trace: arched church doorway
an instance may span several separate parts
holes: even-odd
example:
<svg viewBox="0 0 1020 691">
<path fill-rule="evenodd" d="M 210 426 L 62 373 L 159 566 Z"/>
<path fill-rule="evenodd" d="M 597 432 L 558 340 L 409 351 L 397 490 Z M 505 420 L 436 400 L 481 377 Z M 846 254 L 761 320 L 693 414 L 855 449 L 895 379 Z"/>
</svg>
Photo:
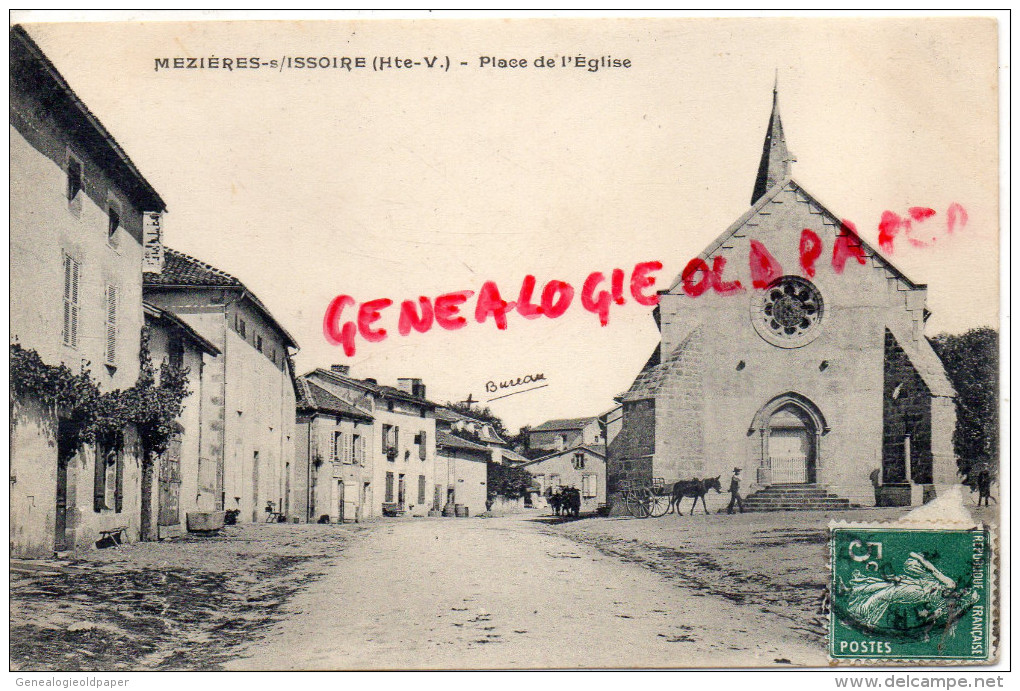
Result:
<svg viewBox="0 0 1020 691">
<path fill-rule="evenodd" d="M 791 403 L 777 411 L 769 418 L 768 454 L 773 484 L 793 484 L 812 483 L 816 481 L 814 440 L 815 432 L 809 416 Z"/>
<path fill-rule="evenodd" d="M 766 485 L 779 484 L 810 484 L 818 482 L 818 465 L 821 435 L 828 430 L 819 410 L 805 397 L 791 392 L 772 399 L 759 410 L 752 425 L 752 432 L 756 432 L 760 443 L 760 465 L 757 475 L 758 483 Z"/>
</svg>

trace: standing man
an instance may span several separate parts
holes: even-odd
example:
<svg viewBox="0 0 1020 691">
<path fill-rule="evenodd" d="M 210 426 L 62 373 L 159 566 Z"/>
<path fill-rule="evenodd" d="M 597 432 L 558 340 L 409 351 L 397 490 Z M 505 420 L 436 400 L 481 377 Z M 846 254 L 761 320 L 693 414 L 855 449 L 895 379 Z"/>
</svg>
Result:
<svg viewBox="0 0 1020 691">
<path fill-rule="evenodd" d="M 730 479 L 729 490 L 731 497 L 727 512 L 732 515 L 735 503 L 739 508 L 742 514 L 744 511 L 740 494 L 740 468 L 734 468 L 733 473 Z"/>
</svg>

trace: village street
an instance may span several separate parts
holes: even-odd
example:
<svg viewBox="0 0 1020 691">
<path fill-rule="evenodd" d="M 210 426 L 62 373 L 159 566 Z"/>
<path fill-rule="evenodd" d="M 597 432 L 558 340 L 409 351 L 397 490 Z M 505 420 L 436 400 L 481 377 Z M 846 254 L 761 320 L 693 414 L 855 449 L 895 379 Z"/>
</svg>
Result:
<svg viewBox="0 0 1020 691">
<path fill-rule="evenodd" d="M 226 665 L 232 669 L 438 668 L 681 666 L 795 663 L 824 664 L 824 650 L 790 628 L 790 621 L 667 579 L 635 563 L 571 541 L 533 515 L 489 519 L 402 521 L 378 526 L 352 545 L 335 569 L 294 598 L 288 609 L 294 613 L 274 627 L 267 639 L 250 644 L 244 658 Z M 594 520 L 578 522 L 638 523 L 632 520 Z"/>
<path fill-rule="evenodd" d="M 881 520 L 902 516 L 903 509 L 734 515 L 716 514 L 655 519 L 601 518 L 561 521 L 537 511 L 496 518 L 378 520 L 358 525 L 254 524 L 228 527 L 217 537 L 134 544 L 82 553 L 62 567 L 12 561 L 11 668 L 24 670 L 481 668 L 784 665 L 824 665 L 824 617 L 817 611 L 825 582 L 826 525 L 830 519 Z"/>
</svg>

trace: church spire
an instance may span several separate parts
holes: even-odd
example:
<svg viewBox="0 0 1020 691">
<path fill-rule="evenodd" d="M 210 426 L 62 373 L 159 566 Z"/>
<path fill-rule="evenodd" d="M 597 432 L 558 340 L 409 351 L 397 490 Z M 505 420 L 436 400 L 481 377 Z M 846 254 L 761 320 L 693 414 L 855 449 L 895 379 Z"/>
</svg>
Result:
<svg viewBox="0 0 1020 691">
<path fill-rule="evenodd" d="M 778 75 L 773 93 L 773 103 L 770 121 L 764 143 L 762 155 L 755 183 L 751 201 L 752 205 L 764 195 L 766 191 L 779 182 L 789 176 L 790 170 L 790 163 L 793 159 L 788 151 L 780 117 L 778 103 Z"/>
</svg>

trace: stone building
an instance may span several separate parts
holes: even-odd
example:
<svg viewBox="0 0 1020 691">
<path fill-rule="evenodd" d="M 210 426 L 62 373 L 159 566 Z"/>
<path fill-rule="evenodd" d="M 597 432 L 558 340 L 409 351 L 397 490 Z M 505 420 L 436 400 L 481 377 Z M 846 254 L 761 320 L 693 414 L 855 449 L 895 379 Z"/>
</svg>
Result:
<svg viewBox="0 0 1020 691">
<path fill-rule="evenodd" d="M 217 498 L 207 485 L 200 482 L 200 451 L 203 434 L 209 434 L 209 420 L 202 417 L 201 403 L 206 382 L 206 361 L 214 359 L 220 354 L 219 349 L 176 316 L 147 303 L 143 303 L 151 359 L 158 379 L 163 363 L 187 370 L 189 395 L 184 400 L 174 435 L 167 449 L 159 458 L 157 476 L 152 488 L 154 494 L 153 505 L 157 507 L 154 533 L 161 539 L 183 533 L 187 512 L 213 511 Z"/>
<path fill-rule="evenodd" d="M 435 485 L 432 509 L 438 511 L 443 511 L 448 515 L 459 505 L 466 508 L 469 516 L 477 515 L 486 511 L 486 502 L 488 498 L 487 467 L 493 451 L 485 445 L 455 435 L 441 423 L 437 423 L 436 444 Z"/>
<path fill-rule="evenodd" d="M 528 448 L 532 450 L 558 451 L 570 448 L 579 444 L 599 444 L 604 442 L 598 416 L 568 419 L 555 419 L 544 422 L 530 429 L 528 437 Z"/>
<path fill-rule="evenodd" d="M 290 355 L 298 347 L 293 338 L 261 302 L 241 281 L 229 274 L 178 251 L 166 247 L 163 271 L 144 273 L 144 299 L 182 320 L 218 349 L 221 355 L 207 362 L 201 404 L 203 419 L 208 421 L 202 439 L 198 463 L 198 496 L 212 495 L 215 510 L 238 510 L 238 521 L 263 522 L 269 501 L 276 507 L 293 506 L 287 489 L 293 485 L 295 436 L 295 393 Z"/>
<path fill-rule="evenodd" d="M 370 460 L 373 456 L 374 420 L 370 414 L 342 400 L 306 377 L 297 377 L 297 405 L 294 486 L 284 493 L 285 503 L 280 511 L 303 522 L 314 522 L 326 516 L 331 523 L 355 521 L 370 513 L 361 504 L 364 497 L 363 487 L 372 480 Z"/>
<path fill-rule="evenodd" d="M 615 493 L 623 480 L 661 477 L 668 481 L 725 475 L 740 466 L 757 508 L 804 508 L 876 503 L 875 481 L 881 503 L 918 503 L 957 478 L 952 438 L 955 423 L 954 392 L 924 333 L 926 286 L 913 282 L 791 178 L 789 156 L 775 97 L 750 208 L 696 259 L 661 295 L 654 314 L 661 334 L 660 343 L 621 401 L 624 423 L 609 447 L 609 490 Z"/>
<path fill-rule="evenodd" d="M 142 305 L 143 217 L 163 213 L 166 205 L 117 142 L 80 99 L 22 27 L 10 28 L 10 341 L 38 353 L 45 365 L 65 365 L 75 374 L 87 368 L 102 392 L 132 387 L 137 382 L 143 317 Z M 10 434 L 10 547 L 14 556 L 45 556 L 61 550 L 92 545 L 107 531 L 118 531 L 125 540 L 137 539 L 141 525 L 141 462 L 136 430 L 129 425 L 115 441 L 76 448 L 65 411 L 42 405 L 37 398 L 12 396 Z"/>
<path fill-rule="evenodd" d="M 436 435 L 435 404 L 425 399 L 426 388 L 420 379 L 400 378 L 397 387 L 382 385 L 373 379 L 358 379 L 350 376 L 348 366 L 334 365 L 329 369 L 316 369 L 304 375 L 304 379 L 318 386 L 344 402 L 371 415 L 374 425 L 370 442 L 365 442 L 366 468 L 357 500 L 364 517 L 394 514 L 426 515 L 433 505 L 435 493 Z"/>
<path fill-rule="evenodd" d="M 557 451 L 522 465 L 532 476 L 539 496 L 546 497 L 558 487 L 573 487 L 581 491 L 581 512 L 595 512 L 599 506 L 606 503 L 606 455 L 605 446 L 583 444 L 567 449 Z"/>
</svg>

